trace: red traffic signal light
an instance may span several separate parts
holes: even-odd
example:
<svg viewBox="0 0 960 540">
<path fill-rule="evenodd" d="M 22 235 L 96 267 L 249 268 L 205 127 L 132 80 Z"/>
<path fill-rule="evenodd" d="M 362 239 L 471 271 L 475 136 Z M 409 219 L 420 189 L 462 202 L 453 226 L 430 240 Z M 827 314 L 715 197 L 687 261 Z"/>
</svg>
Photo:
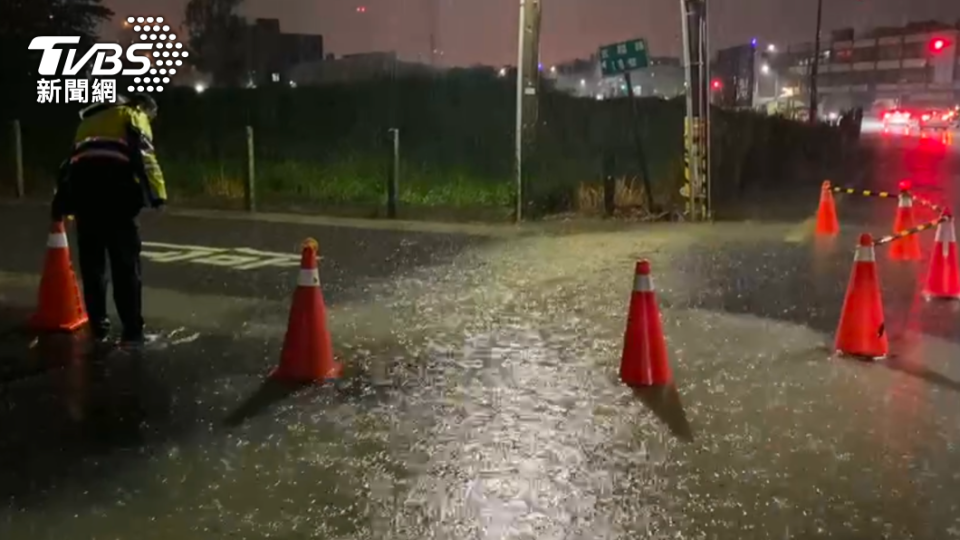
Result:
<svg viewBox="0 0 960 540">
<path fill-rule="evenodd" d="M 720 90 L 723 86 L 721 81 L 718 79 L 714 79 L 711 84 L 711 88 L 714 90 Z"/>
<path fill-rule="evenodd" d="M 930 50 L 935 53 L 941 52 L 947 48 L 949 44 L 947 40 L 943 38 L 935 38 L 930 41 Z"/>
</svg>

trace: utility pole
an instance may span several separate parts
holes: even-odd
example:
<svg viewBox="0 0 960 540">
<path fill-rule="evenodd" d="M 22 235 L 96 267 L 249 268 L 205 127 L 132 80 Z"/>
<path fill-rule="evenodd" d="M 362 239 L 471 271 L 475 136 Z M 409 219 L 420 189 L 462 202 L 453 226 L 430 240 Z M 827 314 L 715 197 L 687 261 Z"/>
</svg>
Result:
<svg viewBox="0 0 960 540">
<path fill-rule="evenodd" d="M 701 30 L 700 34 L 701 60 L 701 109 L 702 113 L 701 136 L 702 145 L 701 156 L 701 194 L 703 198 L 702 215 L 703 219 L 708 221 L 712 218 L 711 159 L 711 110 L 712 96 L 710 87 L 711 81 L 710 55 L 708 17 L 708 2 L 704 1 L 700 3 L 701 11 Z"/>
<path fill-rule="evenodd" d="M 533 144 L 538 118 L 539 78 L 539 46 L 541 11 L 541 0 L 520 0 L 520 13 L 518 35 L 518 42 L 515 149 L 515 220 L 519 223 L 523 217 L 524 175 L 523 162 L 523 149 Z"/>
<path fill-rule="evenodd" d="M 822 22 L 823 0 L 818 0 L 817 9 L 816 28 L 816 32 L 814 44 L 814 53 L 810 75 L 810 98 L 809 123 L 816 123 L 818 114 L 818 79 L 819 65 L 821 53 L 821 36 Z"/>
<path fill-rule="evenodd" d="M 709 65 L 707 60 L 705 3 L 701 0 L 680 0 L 681 6 L 686 95 L 687 114 L 685 124 L 685 171 L 687 183 L 684 187 L 684 196 L 688 198 L 687 213 L 692 221 L 709 218 L 705 202 L 708 191 L 708 151 L 705 141 L 709 139 L 709 99 Z"/>
</svg>

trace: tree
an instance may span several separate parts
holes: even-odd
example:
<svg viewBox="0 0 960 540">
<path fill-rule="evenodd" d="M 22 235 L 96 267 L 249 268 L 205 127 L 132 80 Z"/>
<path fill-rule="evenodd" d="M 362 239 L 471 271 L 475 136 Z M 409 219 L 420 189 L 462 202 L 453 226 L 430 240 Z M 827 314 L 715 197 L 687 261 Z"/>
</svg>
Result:
<svg viewBox="0 0 960 540">
<path fill-rule="evenodd" d="M 213 76 L 215 84 L 232 86 L 243 83 L 247 77 L 246 46 L 246 21 L 236 13 L 243 0 L 190 0 L 185 9 L 185 25 L 189 38 L 189 44 L 192 51 L 191 62 L 196 68 Z"/>
<path fill-rule="evenodd" d="M 91 46 L 97 38 L 97 28 L 114 15 L 113 11 L 101 5 L 101 0 L 1 0 L 0 5 L 0 56 L 0 69 L 3 74 L 5 91 L 18 95 L 26 85 L 36 85 L 36 73 L 41 55 L 40 51 L 30 51 L 28 47 L 33 38 L 42 35 L 79 35 L 81 39 L 81 49 Z"/>
</svg>

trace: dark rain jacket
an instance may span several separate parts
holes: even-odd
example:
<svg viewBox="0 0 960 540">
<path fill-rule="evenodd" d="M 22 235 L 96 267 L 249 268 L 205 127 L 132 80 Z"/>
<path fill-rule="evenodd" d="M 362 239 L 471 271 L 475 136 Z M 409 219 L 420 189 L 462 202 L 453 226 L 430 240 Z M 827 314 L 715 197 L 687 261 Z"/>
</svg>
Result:
<svg viewBox="0 0 960 540">
<path fill-rule="evenodd" d="M 73 150 L 70 157 L 61 167 L 52 210 L 55 219 L 76 212 L 77 195 L 74 189 L 83 189 L 80 182 L 72 181 L 72 175 L 88 163 L 107 163 L 130 167 L 130 182 L 139 186 L 140 200 L 117 200 L 118 204 L 130 205 L 126 210 L 138 211 L 145 207 L 157 208 L 165 204 L 167 199 L 165 181 L 154 151 L 152 130 L 148 116 L 138 108 L 122 104 L 99 104 L 80 111 L 81 122 L 76 132 Z"/>
</svg>

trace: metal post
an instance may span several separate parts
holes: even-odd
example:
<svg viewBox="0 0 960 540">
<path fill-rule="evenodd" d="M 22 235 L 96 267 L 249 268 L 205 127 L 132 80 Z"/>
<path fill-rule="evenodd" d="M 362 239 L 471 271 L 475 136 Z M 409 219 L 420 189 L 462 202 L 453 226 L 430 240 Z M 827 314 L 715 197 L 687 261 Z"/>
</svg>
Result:
<svg viewBox="0 0 960 540">
<path fill-rule="evenodd" d="M 649 170 L 645 154 L 640 123 L 641 117 L 637 102 L 634 96 L 634 91 L 630 71 L 625 71 L 624 76 L 628 91 L 628 99 L 630 100 L 632 117 L 631 124 L 637 150 L 638 161 L 643 183 L 649 212 L 655 213 L 651 181 L 649 174 Z"/>
<path fill-rule="evenodd" d="M 601 175 L 602 175 L 604 202 L 604 212 L 607 217 L 613 217 L 616 209 L 615 193 L 616 187 L 614 173 L 614 157 L 612 153 L 606 152 L 603 157 Z"/>
<path fill-rule="evenodd" d="M 814 46 L 814 55 L 811 67 L 810 84 L 810 100 L 809 123 L 816 123 L 817 119 L 817 114 L 819 106 L 818 101 L 818 77 L 820 57 L 822 20 L 823 0 L 818 0 L 817 10 L 816 31 Z"/>
<path fill-rule="evenodd" d="M 246 133 L 247 160 L 246 165 L 245 204 L 247 212 L 256 212 L 255 170 L 254 134 L 254 130 L 252 126 L 246 126 Z"/>
<path fill-rule="evenodd" d="M 16 194 L 17 198 L 25 198 L 25 192 L 23 162 L 23 151 L 21 127 L 19 120 L 14 120 L 13 125 L 15 168 Z"/>
<path fill-rule="evenodd" d="M 388 218 L 392 219 L 396 219 L 398 215 L 399 181 L 400 173 L 400 141 L 399 128 L 391 128 L 388 130 L 391 135 L 392 141 L 392 163 L 388 177 L 387 194 L 387 210 Z"/>
<path fill-rule="evenodd" d="M 525 0 L 520 0 L 520 12 L 518 28 L 518 42 L 516 94 L 515 154 L 515 221 L 518 223 L 522 221 L 523 171 L 522 163 L 523 141 L 523 83 L 524 49 L 525 17 L 526 11 Z"/>
</svg>

